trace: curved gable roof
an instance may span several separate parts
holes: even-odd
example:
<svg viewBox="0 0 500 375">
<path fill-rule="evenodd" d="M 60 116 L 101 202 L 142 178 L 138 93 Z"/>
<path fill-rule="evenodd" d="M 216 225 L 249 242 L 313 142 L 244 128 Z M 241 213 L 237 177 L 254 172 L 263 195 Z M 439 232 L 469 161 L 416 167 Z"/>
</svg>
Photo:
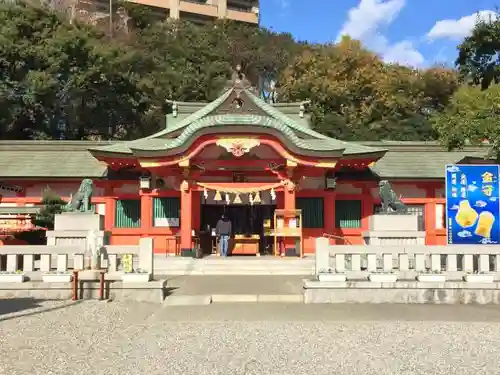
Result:
<svg viewBox="0 0 500 375">
<path fill-rule="evenodd" d="M 372 155 L 380 158 L 388 150 L 338 140 L 327 136 L 299 124 L 291 118 L 246 89 L 238 90 L 230 88 L 217 99 L 179 121 L 173 126 L 145 138 L 116 145 L 90 150 L 101 153 L 108 153 L 131 154 L 133 150 L 174 152 L 183 148 L 185 143 L 190 144 L 199 133 L 212 131 L 220 133 L 222 127 L 229 133 L 234 132 L 234 127 L 249 126 L 254 126 L 263 130 L 268 129 L 274 132 L 279 132 L 292 148 L 296 149 L 299 154 L 311 154 L 329 152 L 341 152 L 343 156 Z M 244 96 L 249 99 L 258 110 L 259 114 L 241 111 L 234 113 L 217 114 L 217 110 L 229 100 L 234 99 L 233 94 Z"/>
</svg>

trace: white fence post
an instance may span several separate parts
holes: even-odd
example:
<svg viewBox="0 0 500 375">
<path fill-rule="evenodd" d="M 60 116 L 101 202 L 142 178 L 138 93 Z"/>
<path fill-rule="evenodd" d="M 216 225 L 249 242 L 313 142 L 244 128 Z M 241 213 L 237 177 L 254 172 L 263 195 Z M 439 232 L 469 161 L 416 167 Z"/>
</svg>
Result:
<svg viewBox="0 0 500 375">
<path fill-rule="evenodd" d="M 7 257 L 7 264 L 6 268 L 7 272 L 16 272 L 18 267 L 18 259 L 16 254 L 8 254 Z"/>
<path fill-rule="evenodd" d="M 489 254 L 480 254 L 479 256 L 479 260 L 478 269 L 479 273 L 487 273 L 490 271 Z"/>
<path fill-rule="evenodd" d="M 441 255 L 439 254 L 431 254 L 431 271 L 436 272 L 440 272 L 441 270 Z"/>
<path fill-rule="evenodd" d="M 361 269 L 361 255 L 359 254 L 352 254 L 351 261 L 351 270 L 354 271 L 360 271 Z"/>
<path fill-rule="evenodd" d="M 27 254 L 23 256 L 23 271 L 26 272 L 30 272 L 34 271 L 34 255 L 32 254 Z"/>
<path fill-rule="evenodd" d="M 473 259 L 473 255 L 469 254 L 464 254 L 462 260 L 462 268 L 463 272 L 473 272 L 474 270 Z"/>
<path fill-rule="evenodd" d="M 51 255 L 49 254 L 43 254 L 41 255 L 40 266 L 40 270 L 43 272 L 50 272 L 51 270 Z"/>
<path fill-rule="evenodd" d="M 112 273 L 117 272 L 118 268 L 117 255 L 115 254 L 108 254 L 108 266 L 107 268 L 109 273 Z"/>
<path fill-rule="evenodd" d="M 404 253 L 406 254 L 399 254 L 399 271 L 409 271 L 409 258 L 408 254 Z"/>
<path fill-rule="evenodd" d="M 338 273 L 343 273 L 346 271 L 345 264 L 345 254 L 335 254 L 335 271 Z"/>
<path fill-rule="evenodd" d="M 367 254 L 367 270 L 370 272 L 375 272 L 377 269 L 377 255 L 372 253 L 368 253 L 370 254 Z"/>
<path fill-rule="evenodd" d="M 146 237 L 148 238 L 141 238 L 139 241 L 139 268 L 143 271 L 150 273 L 153 277 L 154 271 L 154 244 L 152 238 Z"/>
<path fill-rule="evenodd" d="M 68 269 L 68 255 L 66 254 L 58 254 L 57 257 L 57 272 L 64 273 L 66 273 Z"/>
<path fill-rule="evenodd" d="M 83 270 L 84 268 L 84 254 L 79 253 L 75 253 L 77 254 L 74 254 L 73 263 L 73 269 L 76 270 Z"/>
<path fill-rule="evenodd" d="M 418 254 L 415 254 L 415 271 L 420 272 L 422 272 L 426 270 L 425 261 L 425 254 L 420 253 L 416 253 Z"/>
<path fill-rule="evenodd" d="M 326 272 L 330 268 L 329 264 L 330 264 L 329 260 L 330 256 L 330 248 L 329 239 L 325 237 L 318 237 L 315 241 L 316 250 L 315 255 L 315 274 L 317 275 L 321 272 Z"/>
<path fill-rule="evenodd" d="M 458 270 L 457 261 L 457 255 L 455 254 L 447 254 L 446 266 L 446 270 L 449 272 L 455 272 Z"/>
</svg>

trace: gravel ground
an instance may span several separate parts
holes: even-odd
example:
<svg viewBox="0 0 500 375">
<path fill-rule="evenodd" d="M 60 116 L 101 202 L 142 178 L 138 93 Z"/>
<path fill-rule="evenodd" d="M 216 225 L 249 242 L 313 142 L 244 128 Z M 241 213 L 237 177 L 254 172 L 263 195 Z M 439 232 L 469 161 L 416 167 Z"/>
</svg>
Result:
<svg viewBox="0 0 500 375">
<path fill-rule="evenodd" d="M 353 305 L 335 306 L 277 305 L 269 304 L 213 305 L 202 307 L 166 308 L 146 303 L 126 303 L 47 301 L 34 304 L 27 301 L 0 301 L 0 374 L 13 375 L 90 374 L 109 375 L 222 374 L 274 374 L 293 375 L 422 374 L 499 374 L 500 363 L 497 347 L 500 343 L 500 308 L 486 306 L 427 306 Z"/>
</svg>

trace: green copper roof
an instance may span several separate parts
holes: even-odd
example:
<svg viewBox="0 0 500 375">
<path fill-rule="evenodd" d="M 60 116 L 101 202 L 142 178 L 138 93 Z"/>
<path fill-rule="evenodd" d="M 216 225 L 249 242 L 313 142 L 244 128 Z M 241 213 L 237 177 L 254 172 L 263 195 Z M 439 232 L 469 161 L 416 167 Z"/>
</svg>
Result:
<svg viewBox="0 0 500 375">
<path fill-rule="evenodd" d="M 355 144 L 334 139 L 317 132 L 295 121 L 287 114 L 267 103 L 249 90 L 241 90 L 265 115 L 260 115 L 244 113 L 218 114 L 213 114 L 231 95 L 236 89 L 231 88 L 213 102 L 209 103 L 199 110 L 178 120 L 174 124 L 155 134 L 139 140 L 92 150 L 97 152 L 130 154 L 134 152 L 160 151 L 175 152 L 185 149 L 191 144 L 199 133 L 204 130 L 218 131 L 230 133 L 234 132 L 237 127 L 248 126 L 254 129 L 277 131 L 284 142 L 288 142 L 295 152 L 302 154 L 320 153 L 322 157 L 339 157 L 338 153 L 349 156 L 379 153 L 381 157 L 386 150 L 381 148 L 368 147 L 360 144 Z M 301 105 L 293 104 L 298 109 Z M 332 151 L 336 155 L 328 155 Z M 171 121 L 170 115 L 167 121 Z"/>
<path fill-rule="evenodd" d="M 107 165 L 94 158 L 88 150 L 89 147 L 94 146 L 97 142 L 63 141 L 0 141 L 0 178 L 13 178 L 17 179 L 28 178 L 61 178 L 65 177 L 78 178 L 101 178 L 105 176 L 107 172 Z M 101 145 L 110 144 L 107 142 L 102 142 Z"/>
<path fill-rule="evenodd" d="M 92 148 L 103 148 L 107 146 L 117 151 L 124 149 L 127 153 L 129 142 L 118 142 L 114 143 L 93 141 L 0 141 L 0 179 L 14 183 L 18 180 L 24 179 L 57 178 L 61 179 L 66 178 L 80 179 L 85 178 L 105 178 L 107 171 L 106 165 L 97 161 L 87 149 Z M 443 180 L 445 164 L 457 163 L 467 157 L 483 158 L 487 153 L 488 147 L 467 147 L 463 150 L 448 152 L 435 142 L 354 142 L 348 144 L 353 147 L 365 145 L 371 147 L 388 149 L 387 153 L 376 163 L 372 170 L 381 178 L 392 179 L 436 179 Z M 160 139 L 149 140 L 149 145 L 155 144 L 162 149 L 165 139 Z M 315 149 L 320 145 L 314 144 Z"/>
<path fill-rule="evenodd" d="M 384 149 L 368 147 L 358 144 L 346 142 L 322 136 L 315 139 L 309 139 L 299 138 L 291 128 L 282 122 L 270 117 L 251 115 L 218 115 L 200 118 L 188 125 L 178 137 L 173 139 L 152 138 L 138 140 L 100 148 L 97 150 L 108 152 L 131 154 L 133 150 L 146 151 L 174 150 L 182 147 L 186 148 L 195 140 L 196 136 L 200 130 L 228 126 L 237 123 L 241 126 L 245 124 L 266 129 L 275 130 L 294 145 L 298 149 L 308 152 L 343 152 L 344 155 L 350 155 L 382 152 L 386 152 Z"/>
<path fill-rule="evenodd" d="M 464 150 L 460 150 L 449 152 L 443 148 L 440 144 L 434 141 L 425 142 L 407 141 L 384 141 L 380 142 L 362 142 L 365 144 L 376 147 L 385 147 L 389 149 L 385 156 L 378 161 L 371 170 L 382 178 L 389 178 L 426 179 L 424 178 L 443 179 L 445 176 L 445 165 L 458 163 L 467 157 L 473 157 L 481 159 L 487 156 L 489 148 L 484 146 L 468 146 Z"/>
<path fill-rule="evenodd" d="M 191 123 L 200 119 L 208 115 L 221 105 L 232 93 L 235 90 L 233 89 L 228 90 L 222 95 L 215 100 L 210 103 L 206 105 L 201 109 L 190 115 L 184 118 L 184 119 L 177 123 L 173 127 L 169 127 L 159 132 L 145 138 L 145 139 L 149 139 L 162 137 L 183 128 L 187 126 Z"/>
</svg>

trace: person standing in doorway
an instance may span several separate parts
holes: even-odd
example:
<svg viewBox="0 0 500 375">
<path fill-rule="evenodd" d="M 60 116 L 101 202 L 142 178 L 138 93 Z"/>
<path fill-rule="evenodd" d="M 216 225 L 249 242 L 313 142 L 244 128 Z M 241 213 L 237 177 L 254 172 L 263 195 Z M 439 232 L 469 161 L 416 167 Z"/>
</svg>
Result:
<svg viewBox="0 0 500 375">
<path fill-rule="evenodd" d="M 228 253 L 229 243 L 229 239 L 232 231 L 232 227 L 231 222 L 224 213 L 219 220 L 216 226 L 216 233 L 219 238 L 219 243 L 220 255 L 223 257 L 227 257 Z"/>
</svg>

